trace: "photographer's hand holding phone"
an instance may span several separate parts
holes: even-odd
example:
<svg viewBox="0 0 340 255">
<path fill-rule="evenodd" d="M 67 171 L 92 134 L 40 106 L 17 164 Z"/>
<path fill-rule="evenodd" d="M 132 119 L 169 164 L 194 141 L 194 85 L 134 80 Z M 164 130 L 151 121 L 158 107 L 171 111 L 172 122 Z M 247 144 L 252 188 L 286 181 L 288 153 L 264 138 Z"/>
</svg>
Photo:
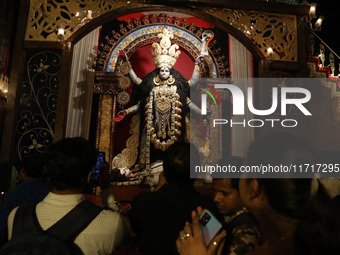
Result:
<svg viewBox="0 0 340 255">
<path fill-rule="evenodd" d="M 176 244 L 178 251 L 181 255 L 212 255 L 216 254 L 216 251 L 226 236 L 225 230 L 217 234 L 210 242 L 204 238 L 202 231 L 204 227 L 202 224 L 202 219 L 207 223 L 207 221 L 213 220 L 214 224 L 212 225 L 216 226 L 215 218 L 209 213 L 207 211 L 203 211 L 201 207 L 198 207 L 197 210 L 192 212 L 192 224 L 187 222 L 182 232 L 180 232 L 179 237 L 176 242 Z M 205 216 L 209 214 L 209 217 Z M 219 226 L 218 230 L 221 228 Z M 207 224 L 204 225 L 207 226 Z M 208 243 L 208 245 L 205 244 Z"/>
<path fill-rule="evenodd" d="M 111 187 L 111 180 L 109 170 L 109 164 L 106 162 L 104 162 L 104 166 L 100 168 L 99 173 L 98 180 L 98 184 L 102 191 L 103 190 L 104 190 Z"/>
</svg>

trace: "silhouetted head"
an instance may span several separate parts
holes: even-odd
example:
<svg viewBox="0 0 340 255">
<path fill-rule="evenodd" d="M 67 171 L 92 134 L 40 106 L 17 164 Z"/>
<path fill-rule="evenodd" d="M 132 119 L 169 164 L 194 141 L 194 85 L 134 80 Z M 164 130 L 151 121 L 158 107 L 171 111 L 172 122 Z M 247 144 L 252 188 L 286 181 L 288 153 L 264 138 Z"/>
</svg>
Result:
<svg viewBox="0 0 340 255">
<path fill-rule="evenodd" d="M 190 171 L 194 169 L 195 164 L 200 165 L 196 163 L 199 159 L 199 154 L 197 148 L 193 145 L 190 146 L 190 144 L 185 142 L 177 142 L 169 147 L 165 154 L 163 163 L 164 175 L 168 183 L 173 185 L 182 186 L 192 186 L 195 180 L 196 179 L 190 178 Z"/>
<path fill-rule="evenodd" d="M 42 174 L 44 169 L 43 154 L 38 152 L 34 152 L 36 153 L 31 153 L 27 155 L 27 156 L 23 158 L 19 165 L 19 177 L 21 180 L 20 175 L 24 173 L 27 177 L 34 178 L 38 178 L 42 177 Z"/>
<path fill-rule="evenodd" d="M 46 173 L 50 183 L 55 188 L 59 190 L 73 189 L 82 187 L 86 181 L 88 175 L 96 161 L 97 152 L 94 147 L 90 145 L 86 139 L 79 137 L 74 138 L 65 138 L 53 144 L 47 149 L 45 165 Z"/>
</svg>

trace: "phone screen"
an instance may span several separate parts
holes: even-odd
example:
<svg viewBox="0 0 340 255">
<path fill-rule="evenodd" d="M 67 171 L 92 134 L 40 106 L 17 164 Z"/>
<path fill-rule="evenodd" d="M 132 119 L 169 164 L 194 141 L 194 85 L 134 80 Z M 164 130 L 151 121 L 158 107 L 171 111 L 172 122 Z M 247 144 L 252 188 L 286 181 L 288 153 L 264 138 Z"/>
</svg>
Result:
<svg viewBox="0 0 340 255">
<path fill-rule="evenodd" d="M 99 178 L 100 174 L 100 170 L 103 166 L 104 168 L 105 158 L 105 152 L 98 152 L 97 159 L 95 166 L 92 168 L 92 172 L 90 178 L 90 183 L 95 186 L 98 185 Z"/>
</svg>

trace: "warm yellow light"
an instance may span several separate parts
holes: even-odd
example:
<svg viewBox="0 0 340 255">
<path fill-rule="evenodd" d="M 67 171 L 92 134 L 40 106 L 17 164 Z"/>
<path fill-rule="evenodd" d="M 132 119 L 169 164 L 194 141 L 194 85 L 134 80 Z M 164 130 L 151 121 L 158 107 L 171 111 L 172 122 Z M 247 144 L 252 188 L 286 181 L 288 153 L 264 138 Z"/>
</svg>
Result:
<svg viewBox="0 0 340 255">
<path fill-rule="evenodd" d="M 271 55 L 273 54 L 273 50 L 270 46 L 267 50 L 267 52 L 270 56 Z"/>
<path fill-rule="evenodd" d="M 315 25 L 315 30 L 319 31 L 320 29 L 321 31 L 321 27 L 324 17 L 322 16 L 320 16 L 316 22 Z"/>
<path fill-rule="evenodd" d="M 0 91 L 4 91 L 2 92 L 6 93 L 8 92 L 8 88 L 9 80 L 7 76 L 8 75 L 4 75 L 3 72 L 0 76 Z"/>
<path fill-rule="evenodd" d="M 316 8 L 317 4 L 316 3 L 312 3 L 310 6 L 309 15 L 311 18 L 315 18 L 316 16 Z"/>
<path fill-rule="evenodd" d="M 58 31 L 58 36 L 59 36 L 63 37 L 65 34 L 65 30 L 63 28 L 59 28 Z"/>
</svg>

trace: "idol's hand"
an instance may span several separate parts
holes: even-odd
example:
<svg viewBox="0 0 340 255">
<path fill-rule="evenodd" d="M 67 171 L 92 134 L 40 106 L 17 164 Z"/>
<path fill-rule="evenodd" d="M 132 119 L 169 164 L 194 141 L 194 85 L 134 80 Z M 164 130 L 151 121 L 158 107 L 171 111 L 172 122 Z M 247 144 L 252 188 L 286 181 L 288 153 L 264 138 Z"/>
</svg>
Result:
<svg viewBox="0 0 340 255">
<path fill-rule="evenodd" d="M 198 64 L 205 61 L 205 59 L 204 55 L 201 55 L 197 57 L 196 60 L 195 64 Z"/>
<path fill-rule="evenodd" d="M 201 55 L 207 55 L 205 56 L 209 55 L 208 50 L 209 46 L 209 42 L 214 38 L 214 33 L 212 31 L 208 30 L 207 30 L 203 32 L 202 37 L 202 42 Z"/>
<path fill-rule="evenodd" d="M 118 112 L 118 113 L 113 119 L 114 122 L 117 123 L 123 120 L 127 114 L 125 110 L 122 110 Z"/>
<path fill-rule="evenodd" d="M 119 55 L 124 61 L 128 61 L 128 57 L 127 56 L 123 50 L 121 50 L 119 51 Z"/>
<path fill-rule="evenodd" d="M 202 35 L 202 42 L 206 42 L 207 43 L 213 39 L 214 35 L 214 33 L 210 30 L 205 30 Z"/>
<path fill-rule="evenodd" d="M 204 115 L 202 115 L 202 119 L 210 119 L 211 116 L 213 111 L 212 110 L 212 109 L 207 108 L 206 110 L 206 114 Z"/>
</svg>

